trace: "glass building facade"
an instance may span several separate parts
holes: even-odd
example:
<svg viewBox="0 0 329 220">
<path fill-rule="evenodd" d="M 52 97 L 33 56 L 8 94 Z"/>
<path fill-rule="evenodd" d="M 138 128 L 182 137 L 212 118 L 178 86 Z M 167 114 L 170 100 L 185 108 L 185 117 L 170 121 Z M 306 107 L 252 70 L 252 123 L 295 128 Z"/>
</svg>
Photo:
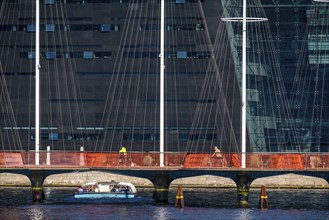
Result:
<svg viewBox="0 0 329 220">
<path fill-rule="evenodd" d="M 160 125 L 160 0 L 40 0 L 40 55 L 41 97 L 41 151 L 50 145 L 53 150 L 79 150 L 81 145 L 88 151 L 117 151 L 120 145 L 125 145 L 129 151 L 159 151 Z M 247 22 L 247 152 L 328 152 L 329 125 L 329 100 L 327 85 L 329 54 L 329 3 L 321 3 L 308 0 L 256 0 L 248 2 L 248 17 L 254 18 L 259 17 L 269 19 L 263 22 Z M 165 125 L 164 129 L 165 151 L 174 152 L 211 152 L 214 145 L 218 145 L 226 152 L 238 152 L 241 148 L 241 92 L 242 22 L 224 22 L 221 18 L 242 18 L 242 1 L 218 0 L 165 0 Z M 0 29 L 1 47 L 1 101 L 0 118 L 2 150 L 34 150 L 35 90 L 35 2 L 30 0 L 0 0 L 1 5 Z"/>
</svg>

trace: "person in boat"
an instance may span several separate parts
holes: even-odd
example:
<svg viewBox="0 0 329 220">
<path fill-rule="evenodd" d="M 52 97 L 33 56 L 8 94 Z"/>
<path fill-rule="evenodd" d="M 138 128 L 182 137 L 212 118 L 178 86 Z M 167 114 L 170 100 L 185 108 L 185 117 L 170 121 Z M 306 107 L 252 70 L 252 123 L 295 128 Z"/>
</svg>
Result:
<svg viewBox="0 0 329 220">
<path fill-rule="evenodd" d="M 100 192 L 98 185 L 95 185 L 94 188 L 94 192 Z"/>
<path fill-rule="evenodd" d="M 119 151 L 119 159 L 120 163 L 126 164 L 127 156 L 127 152 L 126 148 L 122 145 L 121 144 L 121 149 Z"/>
<path fill-rule="evenodd" d="M 129 193 L 130 191 L 129 187 L 127 186 L 125 187 L 124 187 L 122 191 L 125 193 Z"/>
<path fill-rule="evenodd" d="M 115 192 L 116 191 L 115 186 L 115 185 L 110 184 L 109 187 L 109 191 L 111 192 Z"/>
<path fill-rule="evenodd" d="M 116 192 L 116 189 L 113 185 L 110 191 L 111 192 Z"/>
</svg>

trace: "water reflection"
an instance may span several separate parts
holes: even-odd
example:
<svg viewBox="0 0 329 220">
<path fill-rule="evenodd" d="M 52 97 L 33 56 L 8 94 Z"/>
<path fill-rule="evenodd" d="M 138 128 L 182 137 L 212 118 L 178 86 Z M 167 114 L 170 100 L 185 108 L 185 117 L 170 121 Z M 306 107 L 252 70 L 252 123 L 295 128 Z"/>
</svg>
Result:
<svg viewBox="0 0 329 220">
<path fill-rule="evenodd" d="M 241 208 L 237 210 L 237 219 L 244 220 L 248 220 L 252 219 L 252 213 L 253 213 L 251 209 L 243 208 Z"/>
<path fill-rule="evenodd" d="M 106 199 L 102 200 L 74 199 L 75 188 L 53 188 L 45 189 L 46 199 L 43 203 L 37 204 L 32 202 L 31 188 L 0 188 L 0 219 L 8 219 L 12 220 L 19 219 L 102 219 L 142 219 L 146 220 L 151 219 L 163 220 L 172 219 L 209 219 L 283 219 L 303 219 L 307 220 L 314 219 L 329 219 L 329 189 L 317 190 L 268 190 L 270 209 L 258 209 L 259 190 L 251 189 L 249 199 L 249 208 L 236 208 L 236 204 L 237 196 L 236 189 L 184 189 L 185 209 L 175 208 L 175 201 L 176 189 L 170 190 L 168 195 L 169 203 L 165 205 L 157 205 L 152 198 L 153 189 L 139 189 L 137 198 L 128 200 Z"/>
<path fill-rule="evenodd" d="M 37 205 L 33 207 L 32 206 L 30 210 L 27 210 L 27 214 L 31 219 L 36 220 L 40 220 L 47 219 L 45 214 L 44 212 L 39 205 Z"/>
<path fill-rule="evenodd" d="M 154 219 L 161 220 L 167 220 L 171 218 L 169 217 L 170 215 L 168 211 L 168 208 L 166 207 L 158 207 L 157 206 L 156 211 L 153 216 Z"/>
</svg>

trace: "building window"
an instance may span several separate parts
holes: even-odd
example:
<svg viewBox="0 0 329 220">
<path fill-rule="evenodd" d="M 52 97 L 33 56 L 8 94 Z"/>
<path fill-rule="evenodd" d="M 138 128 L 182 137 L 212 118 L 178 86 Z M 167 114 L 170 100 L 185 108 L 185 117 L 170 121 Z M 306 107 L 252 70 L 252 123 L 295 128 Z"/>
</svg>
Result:
<svg viewBox="0 0 329 220">
<path fill-rule="evenodd" d="M 196 30 L 198 31 L 203 30 L 203 25 L 201 24 L 196 24 L 195 29 Z"/>
<path fill-rule="evenodd" d="M 187 52 L 185 51 L 177 51 L 177 58 L 180 59 L 186 59 L 187 57 Z"/>
<path fill-rule="evenodd" d="M 120 29 L 119 25 L 114 25 L 114 31 L 119 31 Z"/>
<path fill-rule="evenodd" d="M 49 133 L 48 140 L 53 141 L 57 141 L 59 136 L 58 137 L 58 133 Z"/>
<path fill-rule="evenodd" d="M 36 30 L 36 26 L 34 25 L 28 24 L 26 28 L 27 32 L 35 32 Z"/>
<path fill-rule="evenodd" d="M 55 25 L 53 24 L 46 24 L 46 31 L 49 32 L 54 32 L 55 30 Z"/>
<path fill-rule="evenodd" d="M 112 55 L 111 52 L 103 52 L 103 58 L 107 58 L 105 59 L 111 58 Z"/>
<path fill-rule="evenodd" d="M 309 54 L 309 63 L 312 64 L 329 64 L 329 54 Z"/>
<path fill-rule="evenodd" d="M 36 55 L 35 57 L 35 51 L 29 51 L 28 54 L 28 59 L 35 59 Z"/>
<path fill-rule="evenodd" d="M 55 2 L 55 0 L 45 0 L 45 4 L 54 4 Z"/>
<path fill-rule="evenodd" d="M 111 30 L 111 24 L 101 24 L 101 32 L 110 32 Z"/>
<path fill-rule="evenodd" d="M 186 2 L 186 0 L 176 0 L 176 3 L 179 4 L 185 4 Z"/>
<path fill-rule="evenodd" d="M 83 54 L 83 58 L 86 59 L 92 59 L 93 57 L 93 51 L 84 51 Z"/>
<path fill-rule="evenodd" d="M 50 60 L 55 59 L 56 59 L 56 52 L 47 52 L 46 55 L 46 59 Z"/>
</svg>

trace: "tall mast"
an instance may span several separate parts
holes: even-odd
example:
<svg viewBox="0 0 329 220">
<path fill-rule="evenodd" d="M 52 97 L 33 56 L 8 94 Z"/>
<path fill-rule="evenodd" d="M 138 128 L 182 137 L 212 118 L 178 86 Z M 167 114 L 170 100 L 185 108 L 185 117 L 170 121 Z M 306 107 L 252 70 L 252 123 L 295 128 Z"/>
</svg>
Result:
<svg viewBox="0 0 329 220">
<path fill-rule="evenodd" d="M 241 151 L 242 155 L 241 160 L 241 168 L 246 168 L 246 109 L 247 105 L 246 98 L 246 38 L 247 34 L 246 25 L 247 20 L 246 13 L 246 0 L 243 0 L 243 14 L 242 41 L 242 103 L 241 132 Z"/>
<path fill-rule="evenodd" d="M 40 66 L 40 44 L 39 40 L 40 30 L 40 19 L 39 4 L 39 0 L 36 0 L 36 28 L 35 55 L 35 165 L 39 165 L 39 160 L 40 140 L 40 72 L 39 74 Z"/>
<path fill-rule="evenodd" d="M 164 11 L 165 13 L 164 4 L 164 0 L 161 0 L 161 15 L 160 34 L 160 166 L 163 167 L 164 165 L 164 71 L 165 67 L 164 62 Z"/>
<path fill-rule="evenodd" d="M 243 0 L 243 13 L 242 18 L 240 17 L 235 17 L 221 18 L 221 20 L 231 22 L 242 22 L 242 63 L 241 96 L 241 102 L 242 106 L 241 115 L 241 168 L 246 168 L 246 119 L 247 108 L 246 91 L 247 59 L 247 53 L 246 55 L 247 49 L 246 50 L 247 42 L 247 22 L 260 22 L 269 20 L 267 18 L 247 17 L 247 0 Z"/>
</svg>

